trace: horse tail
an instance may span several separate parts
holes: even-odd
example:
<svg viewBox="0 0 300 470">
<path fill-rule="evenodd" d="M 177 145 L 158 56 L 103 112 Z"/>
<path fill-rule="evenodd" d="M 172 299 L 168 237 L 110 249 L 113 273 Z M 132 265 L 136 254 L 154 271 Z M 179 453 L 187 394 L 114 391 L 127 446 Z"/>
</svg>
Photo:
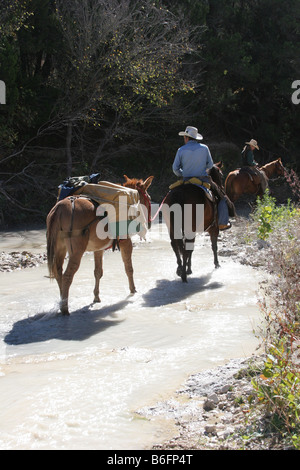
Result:
<svg viewBox="0 0 300 470">
<path fill-rule="evenodd" d="M 48 269 L 50 278 L 54 277 L 55 264 L 56 254 L 56 248 L 57 238 L 60 230 L 59 217 L 59 213 L 57 205 L 48 213 L 47 219 L 47 230 L 46 234 L 47 246 L 47 257 Z"/>
<path fill-rule="evenodd" d="M 112 250 L 113 252 L 117 249 L 119 252 L 120 250 L 119 239 L 117 238 L 113 240 L 112 246 Z"/>
</svg>

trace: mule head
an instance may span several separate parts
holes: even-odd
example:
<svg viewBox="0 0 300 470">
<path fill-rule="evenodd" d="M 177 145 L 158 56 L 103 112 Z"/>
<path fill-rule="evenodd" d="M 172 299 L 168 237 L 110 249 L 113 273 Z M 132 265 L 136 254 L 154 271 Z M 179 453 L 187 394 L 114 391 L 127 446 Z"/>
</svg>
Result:
<svg viewBox="0 0 300 470">
<path fill-rule="evenodd" d="M 281 160 L 281 158 L 278 158 L 275 163 L 275 167 L 277 175 L 283 176 L 285 172 L 285 170 Z"/>
<path fill-rule="evenodd" d="M 125 180 L 126 180 L 124 184 L 123 182 L 123 186 L 130 187 L 128 188 L 137 189 L 139 188 L 146 193 L 151 184 L 154 177 L 155 176 L 149 176 L 144 182 L 142 179 L 130 178 L 129 179 L 127 175 L 124 175 Z"/>
<path fill-rule="evenodd" d="M 136 189 L 139 193 L 140 199 L 143 206 L 145 206 L 145 207 L 147 214 L 146 218 L 148 219 L 148 227 L 150 230 L 151 224 L 151 199 L 147 191 L 151 184 L 154 177 L 155 176 L 150 176 L 144 181 L 141 179 L 134 179 L 136 178 L 131 179 L 126 175 L 124 175 L 125 180 L 127 180 L 123 184 L 123 186 L 133 189 Z"/>
</svg>

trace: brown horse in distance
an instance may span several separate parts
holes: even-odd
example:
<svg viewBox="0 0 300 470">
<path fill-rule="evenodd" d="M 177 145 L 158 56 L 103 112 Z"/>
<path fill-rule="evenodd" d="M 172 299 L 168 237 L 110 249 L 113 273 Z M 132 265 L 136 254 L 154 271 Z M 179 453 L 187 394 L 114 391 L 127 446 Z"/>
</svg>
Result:
<svg viewBox="0 0 300 470">
<path fill-rule="evenodd" d="M 246 170 L 237 169 L 229 173 L 226 179 L 225 184 L 225 190 L 227 195 L 232 202 L 236 201 L 244 194 L 250 194 L 258 196 L 262 196 L 264 192 L 261 186 L 259 175 L 251 174 Z M 280 158 L 267 164 L 259 168 L 264 172 L 267 180 L 274 176 L 280 176 L 284 175 L 284 168 L 281 161 L 281 158 Z"/>
<path fill-rule="evenodd" d="M 50 277 L 55 278 L 58 284 L 60 292 L 60 309 L 63 314 L 69 314 L 68 303 L 69 291 L 73 278 L 79 267 L 84 252 L 89 251 L 94 252 L 95 267 L 94 272 L 95 279 L 94 296 L 94 302 L 100 302 L 99 293 L 99 285 L 103 272 L 103 255 L 105 250 L 112 246 L 112 238 L 98 238 L 96 231 L 97 223 L 99 219 L 96 213 L 97 208 L 89 198 L 77 196 L 63 199 L 52 208 L 47 217 L 47 252 Z M 146 208 L 149 228 L 151 207 L 150 198 L 147 191 L 153 180 L 153 175 L 145 180 L 131 179 L 124 175 L 126 179 L 124 186 L 138 191 L 141 204 Z M 132 242 L 129 236 L 120 241 L 119 246 L 129 283 L 130 293 L 135 293 L 135 286 L 133 277 L 132 256 Z M 66 269 L 63 273 L 63 265 L 67 252 L 69 257 Z"/>
<path fill-rule="evenodd" d="M 207 231 L 210 235 L 215 267 L 219 267 L 217 252 L 217 241 L 219 233 L 219 229 L 216 203 L 205 194 L 205 190 L 193 184 L 182 184 L 169 192 L 164 202 L 162 210 L 162 214 L 168 228 L 172 247 L 176 257 L 177 263 L 177 275 L 180 276 L 183 282 L 187 282 L 187 275 L 191 273 L 191 261 L 196 233 Z M 221 169 L 222 163 L 220 162 L 210 170 L 210 176 L 213 182 L 220 188 L 222 188 L 222 174 Z M 197 208 L 202 207 L 204 211 L 200 221 L 197 217 Z"/>
</svg>

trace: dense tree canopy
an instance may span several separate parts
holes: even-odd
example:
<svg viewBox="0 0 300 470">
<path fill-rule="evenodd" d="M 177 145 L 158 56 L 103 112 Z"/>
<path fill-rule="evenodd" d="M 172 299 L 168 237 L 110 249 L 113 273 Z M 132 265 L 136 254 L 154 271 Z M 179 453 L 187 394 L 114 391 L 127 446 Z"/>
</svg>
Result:
<svg viewBox="0 0 300 470">
<path fill-rule="evenodd" d="M 300 139 L 300 106 L 292 101 L 292 84 L 300 78 L 299 38 L 300 0 L 172 0 L 2 0 L 0 8 L 0 79 L 6 83 L 6 105 L 0 105 L 0 222 L 21 221 L 31 215 L 43 218 L 55 201 L 57 185 L 68 175 L 87 174 L 96 170 L 119 180 L 124 173 L 144 177 L 151 173 L 156 175 L 158 199 L 172 176 L 171 164 L 180 142 L 177 133 L 188 125 L 195 125 L 204 136 L 216 160 L 222 158 L 228 171 L 236 167 L 244 141 L 252 137 L 259 141 L 261 148 L 259 158 L 262 163 L 280 155 L 286 165 L 298 171 Z"/>
</svg>

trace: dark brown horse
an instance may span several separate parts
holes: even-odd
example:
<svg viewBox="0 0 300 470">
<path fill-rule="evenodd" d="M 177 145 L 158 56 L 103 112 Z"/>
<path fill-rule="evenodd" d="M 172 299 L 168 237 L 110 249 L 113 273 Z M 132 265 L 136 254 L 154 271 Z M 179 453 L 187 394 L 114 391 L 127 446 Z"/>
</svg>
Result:
<svg viewBox="0 0 300 470">
<path fill-rule="evenodd" d="M 182 184 L 169 192 L 164 202 L 162 213 L 168 229 L 173 250 L 176 256 L 177 264 L 177 275 L 181 277 L 183 282 L 187 282 L 187 275 L 191 273 L 191 261 L 196 233 L 207 231 L 210 235 L 215 267 L 219 267 L 217 251 L 217 242 L 219 231 L 217 208 L 216 202 L 212 200 L 205 194 L 205 190 L 193 184 Z M 213 182 L 220 188 L 222 187 L 222 174 L 221 169 L 222 163 L 220 162 L 210 170 L 210 176 Z"/>
<path fill-rule="evenodd" d="M 251 174 L 247 171 L 238 169 L 229 173 L 226 179 L 225 184 L 225 189 L 226 193 L 232 202 L 237 201 L 241 195 L 246 194 L 250 194 L 258 196 L 262 196 L 264 192 L 259 175 Z M 284 168 L 280 158 L 261 167 L 260 169 L 266 177 L 266 182 L 270 178 L 274 176 L 280 176 L 284 175 Z"/>
<path fill-rule="evenodd" d="M 108 237 L 98 237 L 96 228 L 99 221 L 94 203 L 90 199 L 79 196 L 64 199 L 60 201 L 52 208 L 47 217 L 47 252 L 50 277 L 55 278 L 59 287 L 61 300 L 60 309 L 63 314 L 69 314 L 68 304 L 69 290 L 74 276 L 80 265 L 81 259 L 85 251 L 93 251 L 95 264 L 94 274 L 95 278 L 94 297 L 94 302 L 100 302 L 99 293 L 99 285 L 103 272 L 102 264 L 104 251 L 112 246 L 113 240 Z M 124 175 L 127 181 L 122 185 L 137 190 L 140 198 L 141 203 L 147 212 L 148 224 L 149 229 L 151 207 L 150 198 L 147 191 L 153 180 L 153 175 L 145 180 L 130 179 Z M 135 293 L 135 286 L 133 278 L 132 255 L 132 242 L 129 236 L 120 241 L 119 246 L 129 283 L 130 293 Z M 67 267 L 63 273 L 63 265 L 67 252 L 69 256 Z"/>
</svg>

